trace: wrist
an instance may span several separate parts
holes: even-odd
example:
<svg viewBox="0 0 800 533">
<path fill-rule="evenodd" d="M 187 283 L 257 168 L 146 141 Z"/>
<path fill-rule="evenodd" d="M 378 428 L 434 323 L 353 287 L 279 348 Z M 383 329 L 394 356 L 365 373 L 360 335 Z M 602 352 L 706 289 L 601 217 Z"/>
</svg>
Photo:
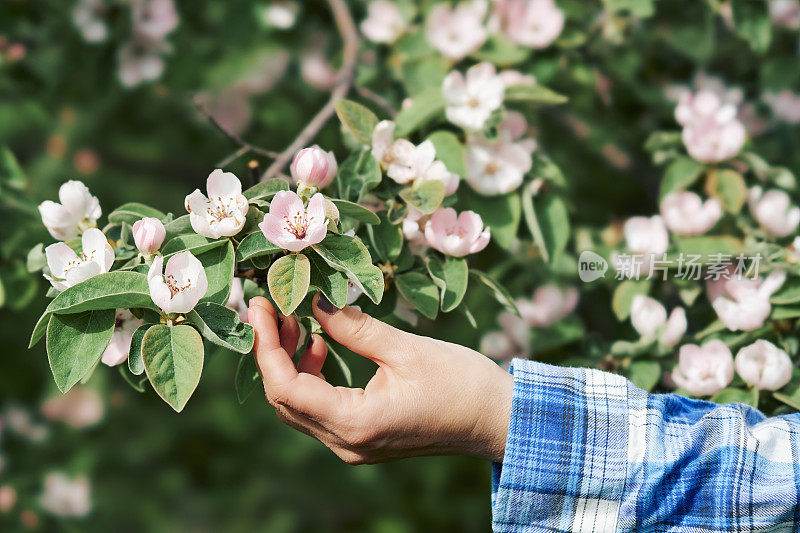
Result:
<svg viewBox="0 0 800 533">
<path fill-rule="evenodd" d="M 490 379 L 485 380 L 486 387 L 482 393 L 481 406 L 478 410 L 478 418 L 473 436 L 476 447 L 473 454 L 495 462 L 503 462 L 510 418 L 513 393 L 513 376 L 491 362 L 493 372 L 489 373 Z"/>
</svg>

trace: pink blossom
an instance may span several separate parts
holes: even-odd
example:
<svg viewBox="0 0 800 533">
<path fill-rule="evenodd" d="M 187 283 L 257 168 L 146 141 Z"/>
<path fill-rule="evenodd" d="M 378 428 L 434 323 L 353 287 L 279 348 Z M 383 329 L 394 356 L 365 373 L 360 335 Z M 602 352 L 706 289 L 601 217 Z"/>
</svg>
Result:
<svg viewBox="0 0 800 533">
<path fill-rule="evenodd" d="M 90 484 L 87 477 L 81 476 L 71 479 L 61 472 L 52 472 L 46 476 L 44 483 L 44 491 L 40 498 L 40 505 L 47 511 L 57 516 L 64 517 L 85 517 L 91 510 Z"/>
<path fill-rule="evenodd" d="M 437 4 L 431 11 L 426 22 L 426 36 L 431 45 L 446 57 L 454 61 L 458 61 L 478 49 L 486 41 L 487 33 L 483 23 L 487 10 L 487 4 L 485 0 L 475 0 L 470 2 L 461 3 L 451 9 L 444 3 Z"/>
<path fill-rule="evenodd" d="M 460 179 L 458 175 L 448 170 L 443 162 L 435 160 L 436 154 L 435 147 L 431 141 L 427 140 L 417 146 L 405 139 L 394 139 L 394 122 L 385 120 L 378 123 L 373 131 L 372 144 L 372 154 L 386 171 L 387 175 L 396 182 L 402 184 L 413 182 L 438 181 L 443 183 L 446 195 L 452 194 L 457 190 Z"/>
<path fill-rule="evenodd" d="M 83 182 L 75 180 L 70 180 L 61 185 L 59 189 L 59 203 L 47 200 L 41 203 L 38 207 L 43 223 L 50 233 L 56 239 L 66 241 L 75 238 L 85 229 L 96 226 L 96 221 L 103 214 L 97 197 L 93 196 Z"/>
<path fill-rule="evenodd" d="M 98 393 L 88 387 L 82 386 L 75 386 L 65 394 L 51 397 L 43 403 L 41 409 L 42 413 L 48 420 L 61 421 L 76 429 L 81 429 L 95 425 L 101 420 L 104 414 L 104 407 L 103 402 Z"/>
<path fill-rule="evenodd" d="M 402 15 L 401 11 L 394 2 L 383 0 L 377 0 L 369 3 L 367 7 L 368 11 L 367 19 L 363 20 L 360 26 L 361 32 L 371 41 L 378 43 L 392 43 L 405 31 L 407 24 Z"/>
<path fill-rule="evenodd" d="M 800 224 L 800 207 L 791 205 L 791 199 L 786 192 L 779 190 L 771 190 L 766 192 L 758 185 L 749 190 L 748 202 L 752 215 L 762 228 L 775 237 L 785 237 L 795 232 Z"/>
<path fill-rule="evenodd" d="M 715 225 L 722 215 L 722 206 L 716 198 L 709 198 L 704 203 L 698 194 L 688 191 L 669 193 L 661 202 L 660 211 L 667 228 L 676 233 L 683 235 L 701 235 L 707 232 Z"/>
<path fill-rule="evenodd" d="M 312 50 L 301 57 L 300 67 L 302 79 L 310 86 L 320 90 L 329 90 L 337 82 L 337 71 L 333 68 L 328 60 L 320 51 Z"/>
<path fill-rule="evenodd" d="M 708 280 L 707 285 L 708 298 L 721 321 L 732 331 L 751 331 L 762 326 L 772 310 L 769 298 L 782 286 L 787 274 L 781 270 L 774 270 L 765 278 L 752 279 L 737 275 L 730 268 L 728 276 L 713 280 Z"/>
<path fill-rule="evenodd" d="M 166 236 L 166 230 L 163 224 L 159 219 L 152 217 L 145 217 L 134 223 L 132 229 L 135 244 L 140 252 L 147 255 L 151 255 L 157 252 L 160 248 Z"/>
<path fill-rule="evenodd" d="M 479 252 L 488 245 L 490 237 L 490 229 L 484 226 L 480 215 L 472 211 L 465 211 L 459 214 L 452 208 L 440 208 L 434 212 L 425 228 L 425 237 L 430 246 L 447 255 L 458 257 Z"/>
<path fill-rule="evenodd" d="M 710 91 L 701 91 L 695 94 L 684 93 L 675 111 L 675 119 L 684 126 L 682 137 L 684 143 L 690 156 L 701 162 L 712 163 L 723 161 L 736 156 L 744 145 L 746 134 L 743 124 L 736 118 L 737 112 L 736 106 L 729 104 L 723 104 L 719 96 Z"/>
<path fill-rule="evenodd" d="M 7 513 L 13 508 L 16 503 L 18 498 L 16 489 L 9 485 L 2 485 L 0 488 L 0 513 Z M 0 457 L 0 470 L 2 470 L 2 461 Z"/>
<path fill-rule="evenodd" d="M 114 260 L 114 252 L 104 234 L 98 228 L 89 228 L 83 233 L 82 238 L 81 254 L 79 255 L 69 246 L 62 242 L 53 244 L 44 249 L 50 275 L 43 274 L 56 290 L 62 291 L 101 273 L 109 272 Z"/>
<path fill-rule="evenodd" d="M 468 69 L 465 76 L 458 71 L 451 71 L 443 81 L 442 91 L 446 102 L 445 115 L 449 121 L 468 130 L 477 131 L 482 129 L 486 121 L 496 109 L 499 109 L 502 104 L 505 92 L 505 85 L 503 81 L 497 74 L 493 64 L 486 62 L 482 62 Z"/>
<path fill-rule="evenodd" d="M 665 225 L 661 217 L 657 215 L 650 217 L 636 216 L 628 219 L 623 226 L 623 231 L 625 236 L 627 248 L 631 251 L 637 254 L 661 254 L 667 251 L 669 240 L 669 236 Z"/>
<path fill-rule="evenodd" d="M 728 347 L 720 340 L 711 340 L 700 346 L 693 344 L 688 344 L 681 347 L 679 353 L 678 366 L 673 370 L 672 378 L 676 385 L 685 389 L 695 396 L 706 396 L 715 394 L 725 388 L 733 378 L 734 368 L 732 355 Z"/>
<path fill-rule="evenodd" d="M 758 340 L 754 343 L 741 349 L 735 357 L 735 369 L 745 382 L 759 389 L 775 391 L 780 389 L 788 383 L 791 379 L 794 366 L 787 353 L 768 341 Z"/>
<path fill-rule="evenodd" d="M 106 17 L 109 7 L 105 5 L 104 0 L 79 0 L 72 9 L 72 19 L 73 23 L 79 31 L 84 40 L 91 43 L 103 42 L 108 37 L 108 28 Z"/>
<path fill-rule="evenodd" d="M 776 26 L 794 30 L 800 29 L 800 1 L 796 0 L 769 0 L 769 11 L 771 22 Z"/>
<path fill-rule="evenodd" d="M 292 28 L 295 25 L 299 9 L 297 3 L 280 0 L 273 0 L 262 10 L 262 20 L 269 26 L 284 30 Z"/>
<path fill-rule="evenodd" d="M 479 134 L 469 136 L 465 159 L 467 172 L 466 180 L 476 192 L 489 196 L 503 194 L 513 191 L 522 184 L 524 176 L 532 167 L 532 153 L 536 147 L 536 142 L 530 138 L 518 139 L 527 130 L 527 122 L 521 114 L 511 111 L 499 126 L 497 138 L 491 139 Z"/>
<path fill-rule="evenodd" d="M 682 307 L 675 307 L 668 317 L 665 307 L 657 300 L 638 293 L 632 301 L 631 310 L 631 322 L 635 330 L 646 340 L 657 340 L 662 344 L 672 347 L 678 343 L 686 332 L 688 326 L 685 311 Z"/>
<path fill-rule="evenodd" d="M 118 54 L 119 67 L 118 74 L 121 83 L 126 87 L 133 87 L 145 82 L 157 80 L 164 72 L 164 61 L 161 55 L 169 50 L 168 44 L 161 40 L 155 40 L 142 37 L 131 40 L 120 48 Z"/>
<path fill-rule="evenodd" d="M 780 120 L 793 124 L 800 124 L 800 95 L 799 95 L 787 89 L 776 93 L 774 92 L 767 92 L 763 94 L 762 99 L 770 108 L 774 116 Z"/>
<path fill-rule="evenodd" d="M 142 34 L 151 39 L 161 39 L 165 37 L 177 27 L 179 21 L 173 0 L 134 0 L 132 4 L 132 14 L 134 31 Z"/>
<path fill-rule="evenodd" d="M 498 74 L 506 87 L 519 86 L 521 85 L 528 86 L 536 85 L 537 82 L 535 77 L 531 74 L 524 74 L 519 71 L 510 69 L 507 69 L 502 71 Z"/>
<path fill-rule="evenodd" d="M 333 180 L 338 170 L 338 166 L 333 152 L 326 152 L 316 145 L 312 145 L 297 152 L 289 169 L 296 184 L 302 182 L 309 186 L 316 187 L 322 189 L 328 186 Z"/>
<path fill-rule="evenodd" d="M 306 209 L 301 198 L 295 193 L 291 191 L 280 191 L 275 196 L 270 205 L 270 209 L 259 226 L 268 241 L 282 248 L 293 252 L 297 252 L 309 246 L 319 243 L 325 238 L 327 231 L 325 200 L 321 193 L 317 193 L 311 198 Z"/>
<path fill-rule="evenodd" d="M 129 354 L 131 342 L 133 334 L 140 326 L 144 324 L 143 320 L 134 317 L 130 311 L 123 309 L 119 309 L 116 313 L 116 319 L 114 331 L 110 342 L 103 354 L 101 361 L 108 366 L 115 366 L 127 361 Z"/>
<path fill-rule="evenodd" d="M 515 357 L 524 355 L 530 350 L 530 327 L 523 319 L 512 313 L 502 312 L 498 320 L 502 329 L 484 335 L 480 342 L 480 352 L 491 358 L 504 363 L 508 363 Z"/>
<path fill-rule="evenodd" d="M 428 246 L 427 242 L 425 238 L 425 227 L 430 217 L 423 214 L 412 206 L 408 206 L 405 216 L 402 223 L 402 230 L 406 239 L 412 243 L 423 246 Z"/>
<path fill-rule="evenodd" d="M 191 225 L 194 231 L 210 239 L 233 236 L 240 232 L 244 226 L 248 209 L 248 202 L 242 193 L 242 186 L 240 180 L 232 173 L 216 169 L 208 176 L 206 185 L 208 196 L 203 195 L 198 188 L 185 198 L 185 208 L 189 212 Z"/>
<path fill-rule="evenodd" d="M 156 256 L 148 272 L 148 283 L 151 299 L 165 314 L 185 314 L 191 311 L 205 295 L 208 289 L 208 280 L 202 264 L 190 251 L 183 251 L 169 258 L 164 269 L 163 256 Z"/>
<path fill-rule="evenodd" d="M 532 299 L 519 299 L 515 302 L 524 322 L 529 327 L 547 327 L 560 320 L 571 313 L 577 305 L 579 297 L 578 289 L 572 288 L 565 288 L 552 284 L 546 284 L 537 288 L 534 292 Z"/>
<path fill-rule="evenodd" d="M 492 19 L 489 26 L 499 29 L 512 41 L 520 45 L 536 49 L 544 48 L 551 44 L 562 32 L 565 20 L 563 12 L 556 6 L 554 0 L 497 0 L 494 4 Z"/>
</svg>

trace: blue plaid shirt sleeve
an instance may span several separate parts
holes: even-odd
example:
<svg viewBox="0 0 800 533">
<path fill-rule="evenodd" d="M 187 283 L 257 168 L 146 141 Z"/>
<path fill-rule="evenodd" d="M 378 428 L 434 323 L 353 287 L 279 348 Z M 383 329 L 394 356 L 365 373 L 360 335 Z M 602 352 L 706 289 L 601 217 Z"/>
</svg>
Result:
<svg viewBox="0 0 800 533">
<path fill-rule="evenodd" d="M 512 411 L 503 463 L 493 465 L 492 482 L 493 529 L 498 532 L 659 532 L 800 531 L 800 414 L 769 417 L 744 404 L 719 405 L 670 394 L 648 394 L 619 376 L 591 369 L 557 367 L 531 361 L 515 360 L 510 368 L 514 378 Z"/>
</svg>

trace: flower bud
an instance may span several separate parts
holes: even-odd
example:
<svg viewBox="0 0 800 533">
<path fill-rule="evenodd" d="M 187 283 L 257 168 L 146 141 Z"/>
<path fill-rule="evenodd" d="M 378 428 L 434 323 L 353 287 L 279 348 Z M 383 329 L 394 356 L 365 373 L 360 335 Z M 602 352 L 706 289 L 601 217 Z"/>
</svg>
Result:
<svg viewBox="0 0 800 533">
<path fill-rule="evenodd" d="M 290 167 L 292 177 L 296 183 L 302 181 L 308 185 L 323 189 L 331 183 L 336 174 L 338 167 L 334 154 L 331 152 L 326 152 L 316 145 L 300 150 L 296 155 Z"/>
<path fill-rule="evenodd" d="M 754 343 L 741 349 L 735 357 L 735 369 L 745 382 L 759 389 L 776 391 L 786 385 L 791 379 L 793 365 L 787 353 L 768 341 L 759 340 Z"/>
<path fill-rule="evenodd" d="M 146 217 L 134 223 L 132 230 L 135 243 L 140 252 L 147 255 L 151 255 L 159 250 L 166 236 L 166 231 L 164 225 L 159 219 L 152 217 Z"/>
<path fill-rule="evenodd" d="M 725 388 L 733 378 L 733 358 L 728 347 L 721 340 L 711 340 L 701 346 L 690 344 L 682 346 L 679 352 L 678 365 L 672 373 L 672 378 L 676 385 L 687 390 L 695 396 L 707 396 L 715 394 Z"/>
</svg>

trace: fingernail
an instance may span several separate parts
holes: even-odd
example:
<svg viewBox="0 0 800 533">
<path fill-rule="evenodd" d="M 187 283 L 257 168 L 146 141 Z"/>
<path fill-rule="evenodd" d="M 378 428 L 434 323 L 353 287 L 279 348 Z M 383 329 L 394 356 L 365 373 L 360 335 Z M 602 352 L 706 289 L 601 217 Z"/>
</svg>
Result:
<svg viewBox="0 0 800 533">
<path fill-rule="evenodd" d="M 333 305 L 327 298 L 324 294 L 323 295 L 321 292 L 316 304 L 319 309 L 327 314 L 332 315 L 341 310 Z"/>
</svg>

